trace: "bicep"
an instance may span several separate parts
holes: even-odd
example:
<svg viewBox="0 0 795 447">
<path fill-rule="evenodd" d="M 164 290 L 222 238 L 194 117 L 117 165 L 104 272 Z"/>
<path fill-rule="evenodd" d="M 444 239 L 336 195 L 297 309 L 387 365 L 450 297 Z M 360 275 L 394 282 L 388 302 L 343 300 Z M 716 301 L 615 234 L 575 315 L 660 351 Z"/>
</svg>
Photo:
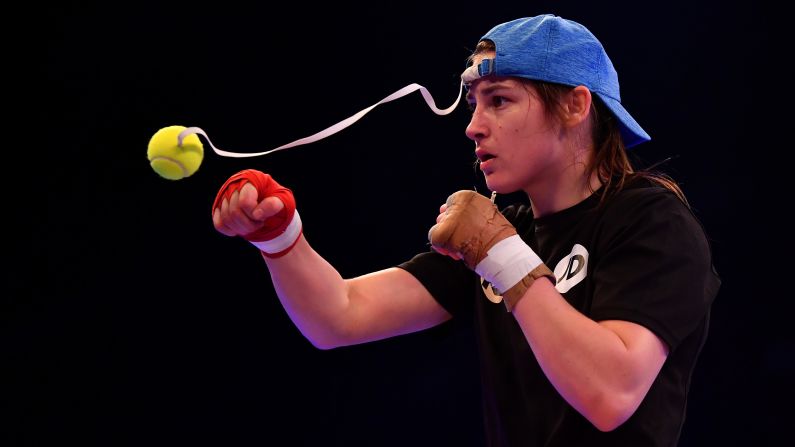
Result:
<svg viewBox="0 0 795 447">
<path fill-rule="evenodd" d="M 349 303 L 342 332 L 345 343 L 349 345 L 377 340 L 427 329 L 449 320 L 451 316 L 433 297 L 417 278 L 401 268 L 390 268 L 345 281 Z"/>
</svg>

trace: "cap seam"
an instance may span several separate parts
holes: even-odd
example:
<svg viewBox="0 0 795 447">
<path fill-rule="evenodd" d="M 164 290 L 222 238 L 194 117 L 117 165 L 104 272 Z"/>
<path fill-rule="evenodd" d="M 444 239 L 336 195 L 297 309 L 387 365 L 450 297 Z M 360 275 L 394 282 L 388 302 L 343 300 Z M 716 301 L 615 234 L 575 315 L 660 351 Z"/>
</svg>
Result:
<svg viewBox="0 0 795 447">
<path fill-rule="evenodd" d="M 547 43 L 544 56 L 543 71 L 543 76 L 546 77 L 548 76 L 549 65 L 549 61 L 548 59 L 551 52 L 552 41 L 553 37 L 553 33 L 557 28 L 557 22 L 552 21 L 547 34 Z"/>
<path fill-rule="evenodd" d="M 604 67 L 604 58 L 601 50 L 596 53 L 598 58 L 597 63 L 597 82 L 600 87 L 600 90 L 603 83 L 602 70 Z"/>
</svg>

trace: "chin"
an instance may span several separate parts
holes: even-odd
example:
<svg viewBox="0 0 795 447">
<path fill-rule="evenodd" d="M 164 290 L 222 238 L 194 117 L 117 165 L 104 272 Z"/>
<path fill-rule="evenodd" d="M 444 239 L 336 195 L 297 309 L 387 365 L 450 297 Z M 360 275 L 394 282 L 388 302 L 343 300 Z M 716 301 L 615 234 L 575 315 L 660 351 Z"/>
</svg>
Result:
<svg viewBox="0 0 795 447">
<path fill-rule="evenodd" d="M 495 192 L 499 194 L 510 194 L 515 192 L 521 189 L 521 187 L 495 178 L 493 174 L 485 176 L 485 181 L 487 186 L 490 191 Z"/>
</svg>

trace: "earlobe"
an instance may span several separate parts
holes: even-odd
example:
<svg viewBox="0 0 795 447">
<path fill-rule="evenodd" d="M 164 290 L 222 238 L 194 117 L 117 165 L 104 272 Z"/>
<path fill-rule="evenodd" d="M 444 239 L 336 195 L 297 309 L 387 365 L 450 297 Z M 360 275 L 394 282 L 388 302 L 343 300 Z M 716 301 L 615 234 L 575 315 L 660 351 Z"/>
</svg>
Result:
<svg viewBox="0 0 795 447">
<path fill-rule="evenodd" d="M 571 90 L 567 96 L 566 105 L 566 125 L 573 126 L 579 124 L 587 119 L 590 113 L 592 98 L 590 90 L 587 87 L 580 85 Z"/>
</svg>

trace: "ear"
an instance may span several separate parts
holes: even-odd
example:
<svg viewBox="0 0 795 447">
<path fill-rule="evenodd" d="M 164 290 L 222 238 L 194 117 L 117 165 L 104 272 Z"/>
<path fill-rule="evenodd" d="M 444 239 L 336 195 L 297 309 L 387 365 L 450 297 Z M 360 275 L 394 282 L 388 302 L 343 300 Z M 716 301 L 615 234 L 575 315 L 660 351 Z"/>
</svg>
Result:
<svg viewBox="0 0 795 447">
<path fill-rule="evenodd" d="M 591 108 L 592 100 L 591 92 L 587 87 L 580 85 L 569 91 L 565 97 L 563 107 L 565 114 L 565 118 L 563 124 L 568 127 L 573 127 L 585 121 L 589 117 Z"/>
</svg>

